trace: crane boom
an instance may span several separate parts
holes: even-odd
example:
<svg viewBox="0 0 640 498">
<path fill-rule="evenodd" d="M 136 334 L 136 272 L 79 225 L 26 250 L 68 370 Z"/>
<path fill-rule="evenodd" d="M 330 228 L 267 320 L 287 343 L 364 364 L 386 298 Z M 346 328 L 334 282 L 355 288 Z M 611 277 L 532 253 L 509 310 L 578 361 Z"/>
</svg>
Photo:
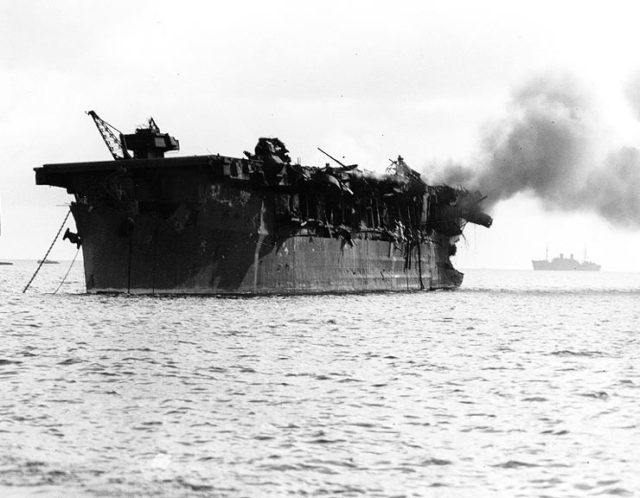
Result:
<svg viewBox="0 0 640 498">
<path fill-rule="evenodd" d="M 116 128 L 99 117 L 95 111 L 87 111 L 87 115 L 91 116 L 111 154 L 115 160 L 131 159 L 131 156 L 124 144 L 123 134 Z"/>
</svg>

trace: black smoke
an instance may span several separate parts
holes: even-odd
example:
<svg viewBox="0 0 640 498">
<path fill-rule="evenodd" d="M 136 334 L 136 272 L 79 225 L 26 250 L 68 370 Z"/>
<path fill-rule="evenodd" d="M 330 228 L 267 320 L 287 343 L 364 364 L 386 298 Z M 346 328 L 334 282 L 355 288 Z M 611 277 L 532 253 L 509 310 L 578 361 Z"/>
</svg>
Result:
<svg viewBox="0 0 640 498">
<path fill-rule="evenodd" d="M 576 81 L 568 77 L 538 77 L 530 80 L 515 92 L 507 109 L 506 117 L 485 131 L 477 164 L 471 166 L 460 164 L 447 164 L 434 179 L 435 182 L 459 185 L 479 190 L 488 196 L 488 207 L 519 193 L 529 193 L 540 199 L 547 208 L 571 211 L 591 211 L 618 225 L 640 227 L 640 153 L 634 148 L 624 148 L 602 153 L 599 114 L 592 104 L 592 100 Z M 640 79 L 633 94 L 628 88 L 626 94 L 636 96 L 634 109 L 640 118 Z"/>
</svg>

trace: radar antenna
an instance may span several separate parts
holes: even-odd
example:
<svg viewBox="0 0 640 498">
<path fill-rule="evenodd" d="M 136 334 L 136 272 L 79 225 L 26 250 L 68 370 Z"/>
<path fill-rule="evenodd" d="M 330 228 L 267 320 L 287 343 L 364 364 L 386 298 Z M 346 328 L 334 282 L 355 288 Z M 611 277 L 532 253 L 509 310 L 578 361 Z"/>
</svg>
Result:
<svg viewBox="0 0 640 498">
<path fill-rule="evenodd" d="M 93 120 L 101 135 L 111 154 L 115 160 L 131 159 L 131 156 L 124 144 L 123 134 L 116 128 L 99 117 L 95 111 L 91 110 L 86 112 Z"/>
</svg>

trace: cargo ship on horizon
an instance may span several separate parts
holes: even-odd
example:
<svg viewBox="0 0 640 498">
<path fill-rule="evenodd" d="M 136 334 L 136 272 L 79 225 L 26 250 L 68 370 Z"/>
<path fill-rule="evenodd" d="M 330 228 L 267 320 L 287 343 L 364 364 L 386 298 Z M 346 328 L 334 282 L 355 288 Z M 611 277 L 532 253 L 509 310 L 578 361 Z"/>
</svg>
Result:
<svg viewBox="0 0 640 498">
<path fill-rule="evenodd" d="M 543 260 L 532 260 L 533 267 L 535 271 L 600 271 L 601 267 L 600 265 L 590 261 L 585 260 L 580 262 L 575 259 L 572 253 L 569 258 L 565 258 L 563 252 L 557 257 L 549 261 L 548 256 Z"/>
<path fill-rule="evenodd" d="M 66 232 L 65 237 L 82 248 L 86 286 L 88 293 L 175 294 L 288 294 L 420 290 L 457 288 L 464 277 L 450 262 L 466 222 L 490 227 L 492 218 L 481 210 L 482 194 L 459 187 L 427 185 L 399 156 L 385 174 L 370 173 L 329 156 L 336 166 L 315 167 L 292 163 L 284 143 L 276 138 L 260 138 L 254 150 L 239 158 L 216 155 L 165 158 L 163 153 L 179 149 L 178 140 L 160 131 L 153 119 L 132 134 L 123 134 L 90 110 L 90 114 L 114 158 L 109 161 L 51 164 L 35 168 L 36 184 L 62 187 L 75 197 L 70 207 L 78 233 Z"/>
</svg>

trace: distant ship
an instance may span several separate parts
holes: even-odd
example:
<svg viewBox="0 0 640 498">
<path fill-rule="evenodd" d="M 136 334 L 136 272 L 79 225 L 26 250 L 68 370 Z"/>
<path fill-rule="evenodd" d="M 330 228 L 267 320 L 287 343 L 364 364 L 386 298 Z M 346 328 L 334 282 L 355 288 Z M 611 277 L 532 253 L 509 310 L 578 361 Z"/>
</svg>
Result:
<svg viewBox="0 0 640 498">
<path fill-rule="evenodd" d="M 44 261 L 40 259 L 40 260 L 37 261 L 38 264 L 59 264 L 59 262 L 54 260 L 44 260 Z"/>
<path fill-rule="evenodd" d="M 562 252 L 559 257 L 554 258 L 549 261 L 548 257 L 543 260 L 532 260 L 534 270 L 551 271 L 600 271 L 601 266 L 593 262 L 585 260 L 582 262 L 577 261 L 571 253 L 570 258 L 565 258 Z"/>
</svg>

